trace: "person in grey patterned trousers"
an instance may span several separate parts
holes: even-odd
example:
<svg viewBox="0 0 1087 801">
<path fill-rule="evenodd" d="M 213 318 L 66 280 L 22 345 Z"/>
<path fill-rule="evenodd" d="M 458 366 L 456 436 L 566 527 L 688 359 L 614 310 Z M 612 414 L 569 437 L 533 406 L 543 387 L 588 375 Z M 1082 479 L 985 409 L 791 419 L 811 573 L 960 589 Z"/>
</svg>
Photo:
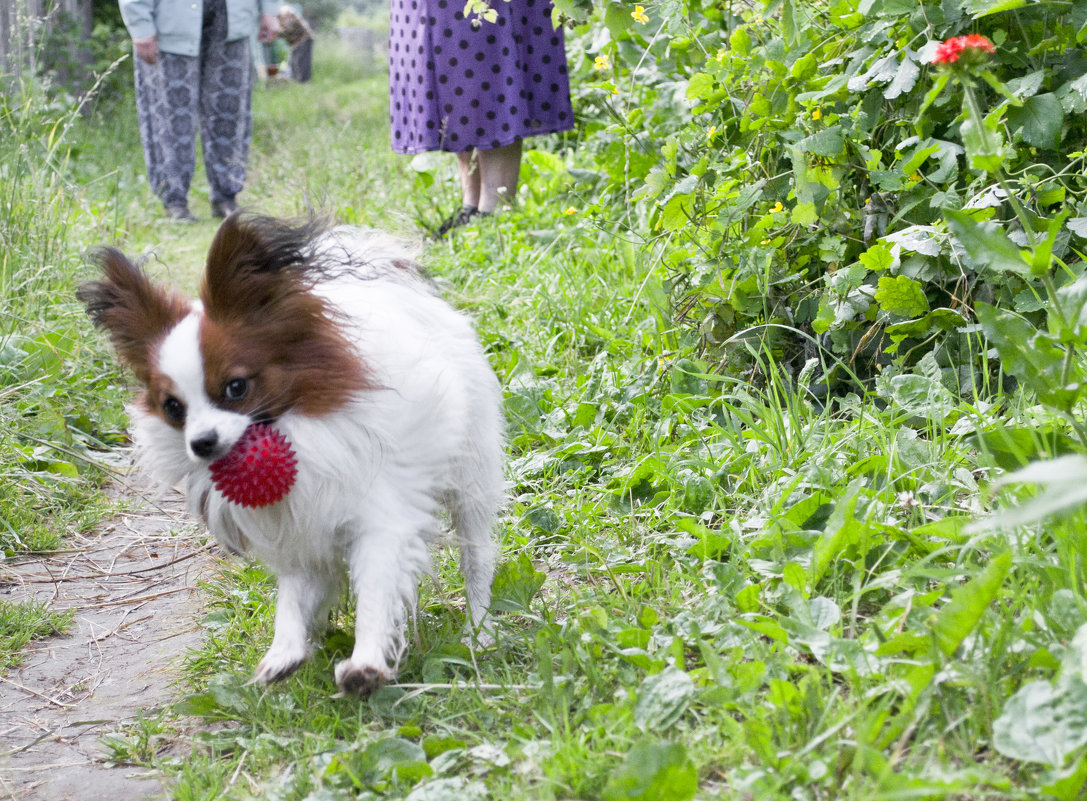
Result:
<svg viewBox="0 0 1087 801">
<path fill-rule="evenodd" d="M 188 193 L 195 169 L 196 127 L 198 122 L 213 216 L 224 217 L 237 208 L 236 195 L 244 188 L 251 132 L 252 71 L 249 38 L 255 29 L 261 42 L 273 42 L 280 31 L 275 0 L 119 0 L 122 17 L 133 40 L 137 115 L 150 184 L 171 219 L 188 222 L 196 220 L 188 205 Z"/>
</svg>

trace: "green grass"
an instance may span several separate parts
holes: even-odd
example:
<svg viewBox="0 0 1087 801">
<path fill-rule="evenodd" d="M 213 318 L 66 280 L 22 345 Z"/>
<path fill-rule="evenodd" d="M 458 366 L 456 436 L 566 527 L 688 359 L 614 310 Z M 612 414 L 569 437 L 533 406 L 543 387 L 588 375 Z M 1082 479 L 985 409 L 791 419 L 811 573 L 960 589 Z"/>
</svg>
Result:
<svg viewBox="0 0 1087 801">
<path fill-rule="evenodd" d="M 753 337 L 742 375 L 702 360 L 698 332 L 675 322 L 661 249 L 579 203 L 578 152 L 556 150 L 527 156 L 520 207 L 426 247 L 424 260 L 455 304 L 471 312 L 507 394 L 510 500 L 499 527 L 504 557 L 495 588 L 499 646 L 474 653 L 459 641 L 464 606 L 453 557 L 439 554 L 436 583 L 424 580 L 416 629 L 399 681 L 365 701 L 336 697 L 330 666 L 350 648 L 351 611 L 336 610 L 327 643 L 297 675 L 267 690 L 246 684 L 270 638 L 275 585 L 260 568 L 229 561 L 206 586 L 205 645 L 186 656 L 180 702 L 110 740 L 114 759 L 161 768 L 179 799 L 621 799 L 756 798 L 760 799 L 1075 798 L 1084 776 L 1084 743 L 1047 725 L 1055 713 L 1082 719 L 1083 660 L 1085 516 L 1078 511 L 1029 529 L 970 528 L 1006 500 L 987 489 L 992 476 L 1065 442 L 1060 425 L 1023 396 L 959 397 L 924 372 L 878 383 L 869 395 L 817 396 L 816 365 L 790 376 Z M 415 234 L 458 204 L 452 158 L 413 161 L 389 153 L 383 76 L 367 75 L 324 47 L 311 86 L 269 86 L 256 93 L 254 155 L 246 203 L 280 215 L 323 209 L 346 221 Z M 153 252 L 148 269 L 192 290 L 215 225 L 166 226 L 141 179 L 138 146 L 123 113 L 108 125 L 73 127 L 73 143 L 100 163 L 69 168 L 107 178 L 77 185 L 84 198 L 72 216 L 78 236 L 57 237 L 65 254 L 105 237 L 134 253 Z M 92 431 L 117 431 L 123 384 L 98 338 L 86 336 L 67 300 L 55 319 L 37 302 L 23 317 L 44 316 L 41 335 L 64 329 L 79 360 L 46 370 L 52 390 L 83 370 Z M 1051 704 L 1005 708 L 1025 682 L 1045 682 Z M 1012 738 L 1016 727 L 1048 745 L 1047 763 Z"/>
<path fill-rule="evenodd" d="M 74 616 L 74 611 L 58 612 L 51 610 L 45 602 L 35 602 L 19 603 L 0 599 L 0 669 L 7 670 L 17 665 L 22 659 L 21 650 L 32 641 L 63 633 L 70 625 Z"/>
</svg>

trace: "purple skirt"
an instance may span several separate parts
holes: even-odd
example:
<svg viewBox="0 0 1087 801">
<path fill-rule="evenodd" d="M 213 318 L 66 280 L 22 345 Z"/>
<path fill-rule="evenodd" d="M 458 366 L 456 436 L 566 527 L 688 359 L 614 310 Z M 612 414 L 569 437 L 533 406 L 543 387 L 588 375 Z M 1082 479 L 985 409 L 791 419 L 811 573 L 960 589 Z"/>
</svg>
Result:
<svg viewBox="0 0 1087 801">
<path fill-rule="evenodd" d="M 392 0 L 390 34 L 390 111 L 393 151 L 410 154 L 439 150 L 456 152 L 505 146 L 525 137 L 572 129 L 574 122 L 570 99 L 563 31 L 551 26 L 551 0 L 490 0 L 499 18 L 494 22 L 483 22 L 476 28 L 463 14 L 464 0 Z"/>
</svg>

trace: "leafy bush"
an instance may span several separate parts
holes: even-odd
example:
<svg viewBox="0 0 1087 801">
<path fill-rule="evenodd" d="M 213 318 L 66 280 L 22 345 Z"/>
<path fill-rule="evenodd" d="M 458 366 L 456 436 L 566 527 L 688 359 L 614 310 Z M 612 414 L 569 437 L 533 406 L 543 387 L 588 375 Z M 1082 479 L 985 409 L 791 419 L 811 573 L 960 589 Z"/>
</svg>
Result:
<svg viewBox="0 0 1087 801">
<path fill-rule="evenodd" d="M 657 245 L 673 277 L 668 287 L 675 311 L 716 359 L 744 359 L 741 333 L 756 331 L 794 371 L 813 353 L 813 340 L 845 361 L 863 378 L 910 369 L 931 352 L 951 390 L 985 386 L 984 345 L 976 333 L 974 305 L 986 301 L 1036 328 L 1044 320 L 1050 297 L 1039 274 L 1010 269 L 963 241 L 963 227 L 982 222 L 1002 229 L 1021 247 L 1028 243 L 1023 226 L 1045 232 L 1061 286 L 1082 272 L 1077 246 L 1085 233 L 1083 152 L 1087 144 L 1087 60 L 1079 46 L 1083 7 L 963 0 L 909 4 L 887 0 L 767 4 L 765 9 L 677 0 L 646 4 L 640 23 L 630 5 L 608 2 L 592 11 L 572 0 L 559 0 L 563 14 L 593 22 L 576 26 L 569 45 L 597 181 L 595 206 L 601 225 L 628 228 Z M 984 34 L 997 45 L 990 70 L 997 80 L 976 87 L 984 125 L 1000 146 L 981 164 L 963 149 L 979 129 L 963 128 L 964 96 L 952 86 L 929 98 L 936 72 L 928 64 L 938 41 L 968 31 Z M 947 220 L 945 209 L 967 211 L 959 227 Z M 998 165 L 1007 179 L 1001 186 L 991 168 Z M 1011 204 L 1016 198 L 1026 214 L 1017 217 Z"/>
</svg>

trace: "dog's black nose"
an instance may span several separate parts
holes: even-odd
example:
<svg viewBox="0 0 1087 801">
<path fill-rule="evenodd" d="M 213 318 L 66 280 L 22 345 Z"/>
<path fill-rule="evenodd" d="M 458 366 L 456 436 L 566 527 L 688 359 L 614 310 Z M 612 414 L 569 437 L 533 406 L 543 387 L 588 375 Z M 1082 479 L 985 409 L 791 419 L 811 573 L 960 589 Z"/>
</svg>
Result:
<svg viewBox="0 0 1087 801">
<path fill-rule="evenodd" d="M 189 444 L 190 448 L 195 455 L 200 458 L 208 458 L 214 453 L 218 442 L 218 437 L 217 433 L 213 431 L 208 431 L 191 440 Z"/>
</svg>

